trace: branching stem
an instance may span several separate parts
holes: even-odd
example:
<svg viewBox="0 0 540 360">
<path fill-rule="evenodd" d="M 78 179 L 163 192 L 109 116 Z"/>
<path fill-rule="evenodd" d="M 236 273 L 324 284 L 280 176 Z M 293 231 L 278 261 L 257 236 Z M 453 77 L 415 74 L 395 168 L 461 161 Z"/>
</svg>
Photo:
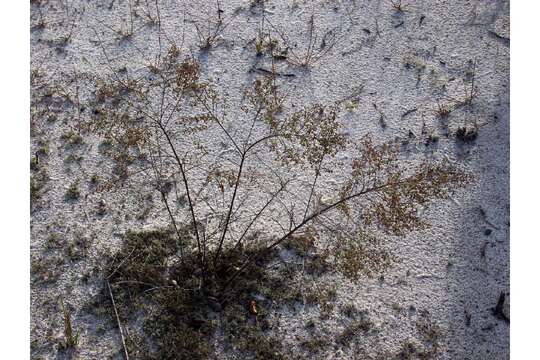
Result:
<svg viewBox="0 0 540 360">
<path fill-rule="evenodd" d="M 310 222 L 326 212 L 335 208 L 340 205 L 360 196 L 383 189 L 383 188 L 395 185 L 395 183 L 387 183 L 382 185 L 373 187 L 368 189 L 364 189 L 351 195 L 345 197 L 313 213 L 307 217 L 300 223 L 287 232 L 286 234 L 268 246 L 248 258 L 245 262 L 233 275 L 225 284 L 222 289 L 226 289 L 239 274 L 258 259 L 266 252 L 272 249 L 280 244 L 294 234 L 300 229 Z"/>
</svg>

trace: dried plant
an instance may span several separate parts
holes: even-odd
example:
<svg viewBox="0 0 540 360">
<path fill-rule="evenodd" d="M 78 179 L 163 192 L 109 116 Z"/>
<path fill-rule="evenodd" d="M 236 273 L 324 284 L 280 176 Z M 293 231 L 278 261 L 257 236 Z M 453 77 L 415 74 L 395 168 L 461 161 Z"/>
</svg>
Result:
<svg viewBox="0 0 540 360">
<path fill-rule="evenodd" d="M 469 143 L 475 141 L 478 135 L 478 125 L 474 124 L 473 126 L 469 126 L 465 125 L 461 126 L 456 130 L 455 135 L 457 139 L 464 143 Z"/>
<path fill-rule="evenodd" d="M 273 298 L 303 298 L 296 293 L 289 294 L 290 270 L 284 269 L 279 281 L 265 271 L 282 246 L 304 259 L 306 273 L 316 275 L 332 267 L 350 279 L 382 273 L 393 261 L 393 256 L 384 248 L 382 234 L 402 235 L 427 226 L 419 211 L 433 200 L 446 198 L 452 191 L 469 183 L 472 178 L 453 163 L 433 161 L 418 164 L 401 159 L 398 142 L 378 144 L 368 135 L 356 143 L 345 133 L 341 118 L 343 103 L 311 103 L 300 107 L 273 70 L 249 84 L 240 98 L 230 97 L 202 75 L 198 62 L 171 42 L 166 53 L 159 56 L 156 62 L 137 70 L 113 71 L 116 67 L 107 60 L 111 71 L 106 77 L 92 79 L 93 91 L 84 97 L 88 99 L 80 128 L 104 139 L 103 152 L 115 166 L 108 179 L 104 173 L 94 185 L 98 191 L 112 191 L 132 182 L 138 185 L 127 189 L 144 187 L 157 193 L 170 224 L 166 232 L 127 235 L 121 258 L 111 267 L 107 279 L 113 287 L 129 283 L 130 289 L 144 296 L 152 292 L 152 301 L 164 308 L 163 322 L 170 321 L 167 314 L 181 312 L 182 324 L 177 338 L 159 337 L 165 351 L 173 345 L 206 355 L 209 350 L 185 339 L 197 336 L 207 336 L 215 326 L 205 313 L 216 306 L 225 307 L 239 299 L 250 305 L 259 280 L 264 278 L 273 284 Z M 256 302 L 256 318 L 264 319 L 264 303 Z M 204 313 L 203 320 L 184 314 L 188 311 Z M 164 326 L 154 334 L 168 333 Z"/>
<path fill-rule="evenodd" d="M 464 93 L 462 97 L 456 97 L 447 95 L 448 99 L 454 102 L 454 108 L 457 108 L 465 106 L 469 106 L 473 105 L 473 101 L 477 94 L 477 88 L 475 83 L 477 74 L 476 73 L 476 68 L 477 64 L 476 60 L 468 60 L 468 65 L 464 75 L 464 86 L 463 91 Z"/>
<path fill-rule="evenodd" d="M 61 347 L 68 349 L 74 348 L 78 345 L 79 339 L 79 334 L 74 333 L 72 326 L 71 319 L 71 315 L 68 309 L 64 305 L 63 299 L 60 299 L 60 303 L 64 322 L 64 338 Z"/>
<path fill-rule="evenodd" d="M 234 18 L 235 14 L 232 15 L 227 18 L 224 17 L 224 10 L 222 10 L 219 0 L 216 0 L 216 10 L 215 14 L 201 17 L 199 16 L 192 15 L 193 20 L 192 21 L 195 27 L 198 39 L 200 49 L 204 51 L 209 50 L 217 44 L 223 32 L 230 24 Z"/>
<path fill-rule="evenodd" d="M 435 114 L 441 119 L 446 119 L 451 114 L 452 110 L 453 110 L 451 106 L 446 104 L 442 104 L 439 102 L 437 102 L 437 109 L 435 110 Z"/>
<path fill-rule="evenodd" d="M 371 276 L 375 274 L 384 272 L 393 262 L 393 256 L 382 247 L 381 241 L 375 236 L 359 231 L 356 237 L 342 235 L 336 245 L 335 253 L 338 269 L 347 277 L 356 280 L 362 275 Z"/>
<path fill-rule="evenodd" d="M 265 16 L 263 11 L 263 16 L 261 22 L 261 28 L 255 42 L 256 52 L 258 56 L 262 55 L 266 50 L 274 60 L 284 60 L 292 65 L 300 67 L 309 67 L 314 65 L 327 55 L 328 55 L 339 40 L 338 29 L 336 28 L 320 30 L 316 27 L 315 15 L 311 15 L 307 23 L 307 37 L 304 45 L 300 49 L 296 49 L 288 35 L 281 30 L 275 25 Z"/>
<path fill-rule="evenodd" d="M 147 74 L 136 79 L 124 74 L 114 74 L 97 82 L 92 103 L 92 115 L 86 128 L 104 137 L 111 145 L 111 153 L 117 165 L 115 175 L 106 183 L 111 188 L 139 175 L 158 192 L 177 236 L 179 251 L 183 260 L 194 251 L 204 279 L 225 266 L 228 276 L 222 287 L 228 287 L 235 278 L 268 252 L 311 227 L 324 229 L 324 222 L 333 221 L 332 214 L 338 209 L 349 218 L 346 226 L 334 228 L 345 234 L 366 234 L 377 229 L 393 234 L 400 235 L 426 226 L 418 210 L 432 200 L 446 197 L 454 189 L 462 186 L 471 180 L 469 176 L 450 163 L 423 163 L 418 166 L 409 166 L 399 159 L 399 147 L 393 143 L 377 145 L 368 136 L 353 145 L 341 129 L 339 104 L 312 104 L 299 109 L 290 106 L 291 101 L 284 95 L 274 74 L 258 79 L 246 90 L 242 103 L 238 107 L 242 121 L 229 119 L 224 110 L 226 102 L 210 82 L 202 80 L 197 62 L 189 57 L 182 58 L 179 50 L 173 43 L 159 65 L 146 68 Z M 367 245 L 375 244 L 367 234 L 341 244 L 339 256 L 342 262 L 363 261 L 363 268 L 341 266 L 351 276 L 372 271 L 366 258 Z M 336 175 L 335 156 L 353 148 L 359 154 L 351 160 L 350 169 L 339 173 L 342 185 L 332 193 L 325 190 L 319 183 Z M 259 248 L 234 269 L 220 261 L 225 248 L 251 248 L 256 242 Z M 185 216 L 179 217 L 169 198 L 172 186 L 179 188 L 187 204 Z M 381 259 L 381 267 L 390 260 L 387 256 L 376 251 L 370 253 Z M 185 223 L 191 230 L 187 241 L 180 229 Z M 216 141 L 221 142 L 226 150 L 215 146 Z M 294 196 L 304 190 L 305 197 Z M 261 233 L 267 233 L 264 239 L 259 238 Z"/>
</svg>

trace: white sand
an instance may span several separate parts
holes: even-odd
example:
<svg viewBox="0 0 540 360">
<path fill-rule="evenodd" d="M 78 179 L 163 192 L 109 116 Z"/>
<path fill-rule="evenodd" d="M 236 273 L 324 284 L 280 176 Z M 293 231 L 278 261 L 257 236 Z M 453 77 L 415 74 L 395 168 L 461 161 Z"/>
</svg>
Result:
<svg viewBox="0 0 540 360">
<path fill-rule="evenodd" d="M 420 160 L 433 156 L 457 159 L 475 173 L 476 185 L 455 194 L 454 201 L 440 202 L 425 211 L 432 228 L 398 239 L 386 239 L 398 261 L 384 276 L 384 280 L 363 278 L 354 284 L 335 274 L 324 280 L 338 285 L 337 305 L 351 303 L 366 311 L 380 333 L 375 336 L 359 337 L 353 347 L 329 347 L 319 358 L 340 359 L 362 358 L 361 347 L 373 355 L 396 351 L 407 339 L 417 339 L 415 323 L 420 313 L 426 310 L 443 331 L 441 359 L 505 359 L 509 357 L 509 325 L 492 314 L 500 294 L 509 290 L 509 1 L 404 1 L 404 14 L 393 11 L 389 1 L 269 1 L 266 16 L 289 35 L 291 44 L 305 45 L 306 24 L 313 10 L 318 30 L 333 29 L 342 37 L 332 50 L 308 71 L 280 64 L 278 71 L 297 75 L 284 80 L 296 88 L 297 103 L 338 100 L 350 95 L 355 88 L 363 86 L 357 109 L 344 116 L 348 131 L 353 139 L 370 132 L 379 140 L 408 136 L 409 130 L 421 139 L 423 126 L 441 138 L 435 146 L 419 145 L 411 151 L 410 158 Z M 110 166 L 98 151 L 99 139 L 85 139 L 85 145 L 65 150 L 60 138 L 75 121 L 60 111 L 56 122 L 43 125 L 32 138 L 32 151 L 38 151 L 40 140 L 48 142 L 50 154 L 40 162 L 50 176 L 42 197 L 32 211 L 31 256 L 51 258 L 63 254 L 58 250 L 46 250 L 45 245 L 52 231 L 70 243 L 81 237 L 94 239 L 87 258 L 59 266 L 60 276 L 56 283 L 33 285 L 31 293 L 33 358 L 56 359 L 55 337 L 62 333 L 62 318 L 55 301 L 60 294 L 73 308 L 73 323 L 81 331 L 78 359 L 105 359 L 122 349 L 116 328 L 99 331 L 99 320 L 84 314 L 81 306 L 100 289 L 95 273 L 86 284 L 81 278 L 98 264 L 104 251 L 118 247 L 123 231 L 166 225 L 167 219 L 156 195 L 146 220 L 137 220 L 149 191 L 127 189 L 111 194 L 91 192 L 89 184 L 91 176 Z M 109 28 L 129 28 L 128 2 L 116 0 L 75 1 L 50 1 L 40 6 L 45 27 L 31 30 L 32 66 L 58 81 L 61 73 L 106 74 L 109 70 L 93 29 L 104 42 L 110 59 L 117 69 L 125 65 L 132 72 L 147 63 L 138 50 L 151 57 L 158 53 L 157 26 L 145 26 L 142 18 L 135 18 L 135 33 L 131 40 L 119 41 Z M 250 10 L 248 2 L 223 1 L 223 17 L 229 17 L 240 6 L 244 6 L 224 32 L 220 44 L 206 54 L 199 54 L 193 23 L 182 21 L 184 17 L 215 13 L 215 1 L 187 1 L 159 1 L 163 31 L 179 43 L 185 29 L 185 45 L 200 59 L 204 75 L 212 78 L 234 98 L 256 76 L 249 69 L 269 64 L 257 64 L 253 44 L 260 21 L 260 10 Z M 463 124 L 482 123 L 477 140 L 471 144 L 461 144 L 451 135 L 448 139 L 434 111 L 444 83 L 447 98 L 462 99 L 465 86 L 463 81 L 470 61 L 476 61 L 475 85 L 477 90 L 473 107 L 454 110 L 447 120 L 450 135 Z M 282 317 L 281 326 L 288 343 L 295 344 L 295 336 L 305 337 L 304 323 L 315 315 L 308 310 Z M 337 314 L 319 325 L 332 337 L 343 328 L 343 317 Z M 80 180 L 81 199 L 76 202 L 65 202 L 65 191 L 76 179 Z M 97 216 L 94 209 L 102 198 L 109 209 L 104 217 Z M 373 102 L 383 112 L 387 128 L 382 130 Z M 32 24 L 38 24 L 41 18 L 37 5 L 32 5 Z M 68 33 L 72 36 L 65 46 L 52 43 Z M 71 154 L 83 156 L 79 163 L 64 161 Z M 139 0 L 139 12 L 146 9 L 145 1 Z M 405 116 L 401 115 L 412 109 L 418 109 Z M 149 7 L 155 17 L 155 7 Z"/>
</svg>

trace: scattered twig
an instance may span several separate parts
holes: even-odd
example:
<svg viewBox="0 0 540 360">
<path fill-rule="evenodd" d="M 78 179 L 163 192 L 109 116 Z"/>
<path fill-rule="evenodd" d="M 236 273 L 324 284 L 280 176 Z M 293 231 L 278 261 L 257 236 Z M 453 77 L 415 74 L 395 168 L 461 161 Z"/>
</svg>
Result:
<svg viewBox="0 0 540 360">
<path fill-rule="evenodd" d="M 493 31 L 488 31 L 488 34 L 495 39 L 499 41 L 505 45 L 508 46 L 510 45 L 510 38 L 505 37 Z"/>
<path fill-rule="evenodd" d="M 510 319 L 508 318 L 504 312 L 504 305 L 506 298 L 506 296 L 504 292 L 500 292 L 500 293 L 496 307 L 491 309 L 492 310 L 492 314 L 499 319 L 503 320 L 507 323 L 510 323 Z"/>
<path fill-rule="evenodd" d="M 252 68 L 250 71 L 250 72 L 257 71 L 268 75 L 284 77 L 296 77 L 296 75 L 292 73 L 284 73 L 276 72 L 260 67 L 256 67 L 258 68 Z"/>
<path fill-rule="evenodd" d="M 387 126 L 386 119 L 385 115 L 382 110 L 379 109 L 376 103 L 374 103 L 372 104 L 374 108 L 379 114 L 379 123 L 383 129 L 386 129 Z"/>
<path fill-rule="evenodd" d="M 417 111 L 419 109 L 417 108 L 413 108 L 411 109 L 410 109 L 401 114 L 401 117 L 402 119 L 411 114 Z"/>
<path fill-rule="evenodd" d="M 107 285 L 112 304 L 117 322 L 120 334 L 124 352 L 126 360 L 130 360 L 126 344 L 125 339 L 121 322 L 119 317 L 114 298 L 110 284 L 108 280 L 106 280 Z"/>
</svg>

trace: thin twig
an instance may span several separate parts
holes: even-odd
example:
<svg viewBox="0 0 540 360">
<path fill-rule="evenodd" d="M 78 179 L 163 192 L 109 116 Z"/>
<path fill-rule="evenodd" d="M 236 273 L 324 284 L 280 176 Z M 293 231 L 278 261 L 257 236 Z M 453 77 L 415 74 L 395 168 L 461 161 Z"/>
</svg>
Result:
<svg viewBox="0 0 540 360">
<path fill-rule="evenodd" d="M 125 339 L 121 322 L 119 317 L 114 298 L 109 281 L 107 279 L 106 281 L 108 288 L 109 293 L 112 303 L 116 318 L 119 329 L 120 334 L 124 352 L 126 359 L 126 360 L 130 360 L 126 344 Z"/>
</svg>

